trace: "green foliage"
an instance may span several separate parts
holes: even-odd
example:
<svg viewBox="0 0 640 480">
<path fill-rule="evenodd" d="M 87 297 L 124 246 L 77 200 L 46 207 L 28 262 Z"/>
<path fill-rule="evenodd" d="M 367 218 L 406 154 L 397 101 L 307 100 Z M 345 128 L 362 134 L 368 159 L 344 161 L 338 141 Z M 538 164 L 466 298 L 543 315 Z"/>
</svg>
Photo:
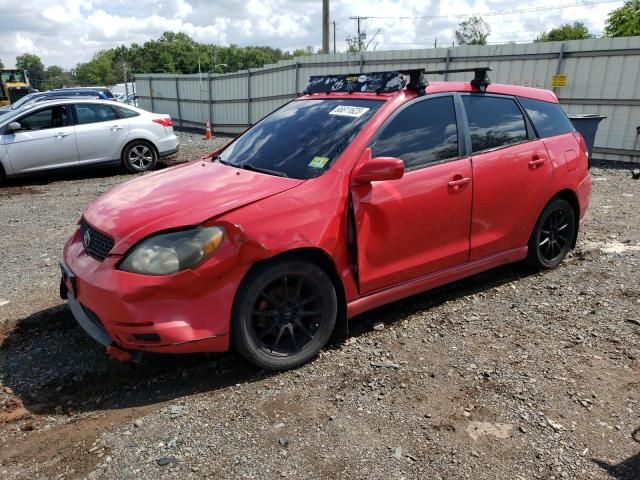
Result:
<svg viewBox="0 0 640 480">
<path fill-rule="evenodd" d="M 57 88 L 61 88 L 65 86 L 69 86 L 72 82 L 69 73 L 64 71 L 61 67 L 54 65 L 48 67 L 45 71 L 45 79 L 42 90 L 49 89 Z"/>
<path fill-rule="evenodd" d="M 27 70 L 29 75 L 30 80 L 37 85 L 40 81 L 41 83 L 44 79 L 44 65 L 39 57 L 36 55 L 26 53 L 16 57 L 16 68 L 18 69 Z"/>
<path fill-rule="evenodd" d="M 71 74 L 64 72 L 60 67 L 51 66 L 45 71 L 44 66 L 37 56 L 28 54 L 21 55 L 16 59 L 18 67 L 27 69 L 34 85 L 41 90 L 72 85 L 112 85 L 132 80 L 134 73 L 163 73 L 194 74 L 200 72 L 225 73 L 259 67 L 298 56 L 315 54 L 313 47 L 295 50 L 291 53 L 267 46 L 254 46 L 240 47 L 236 45 L 222 46 L 198 43 L 185 33 L 165 32 L 156 40 L 150 40 L 141 45 L 135 43 L 128 47 L 123 45 L 114 48 L 98 51 L 90 61 L 78 64 Z"/>
<path fill-rule="evenodd" d="M 4 65 L 1 59 L 0 60 L 0 69 L 3 69 L 4 67 Z"/>
<path fill-rule="evenodd" d="M 122 46 L 97 52 L 91 61 L 79 64 L 76 69 L 76 81 L 83 85 L 109 85 L 130 80 L 135 73 L 165 73 L 194 74 L 200 72 L 224 73 L 258 67 L 295 56 L 314 54 L 313 47 L 296 50 L 292 54 L 279 49 L 265 46 L 256 46 L 240 47 L 236 45 L 220 46 L 198 43 L 184 33 L 165 32 L 156 40 L 150 40 L 141 45 L 133 43 L 130 47 Z"/>
<path fill-rule="evenodd" d="M 606 22 L 604 33 L 608 36 L 613 37 L 635 36 L 640 34 L 640 0 L 627 0 L 623 6 L 611 12 Z"/>
<path fill-rule="evenodd" d="M 460 45 L 486 45 L 488 36 L 490 35 L 490 26 L 482 17 L 476 16 L 472 16 L 459 24 L 458 28 L 455 33 L 456 42 Z"/>
<path fill-rule="evenodd" d="M 559 27 L 550 30 L 546 32 L 541 33 L 539 37 L 535 39 L 535 42 L 543 42 L 558 41 L 575 40 L 593 38 L 594 36 L 588 29 L 584 22 L 577 21 L 572 24 L 568 23 L 564 24 Z"/>
</svg>

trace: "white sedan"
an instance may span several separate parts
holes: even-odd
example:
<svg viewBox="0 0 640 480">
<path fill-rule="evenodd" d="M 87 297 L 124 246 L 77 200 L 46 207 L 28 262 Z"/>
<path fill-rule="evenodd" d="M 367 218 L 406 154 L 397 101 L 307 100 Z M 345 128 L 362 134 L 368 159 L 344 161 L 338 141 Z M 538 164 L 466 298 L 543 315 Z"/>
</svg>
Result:
<svg viewBox="0 0 640 480">
<path fill-rule="evenodd" d="M 135 107 L 104 100 L 67 98 L 38 103 L 0 116 L 0 180 L 4 177 L 66 167 L 75 167 L 84 165 L 116 163 L 121 164 L 132 172 L 142 172 L 152 169 L 159 158 L 174 154 L 178 151 L 178 140 L 173 130 L 173 124 L 171 116 L 151 113 Z"/>
</svg>

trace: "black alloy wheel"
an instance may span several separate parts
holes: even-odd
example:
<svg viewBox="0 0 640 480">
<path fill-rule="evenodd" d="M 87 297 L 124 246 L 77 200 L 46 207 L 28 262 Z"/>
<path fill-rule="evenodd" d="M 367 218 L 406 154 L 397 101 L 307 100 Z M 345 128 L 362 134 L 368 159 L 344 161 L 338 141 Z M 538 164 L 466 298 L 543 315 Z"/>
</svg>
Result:
<svg viewBox="0 0 640 480">
<path fill-rule="evenodd" d="M 560 264 L 571 248 L 575 234 L 576 224 L 574 210 L 568 202 L 561 198 L 555 198 L 544 209 L 537 223 L 529 243 L 528 262 L 532 267 L 548 269 Z"/>
<path fill-rule="evenodd" d="M 234 305 L 232 335 L 235 347 L 248 360 L 259 367 L 274 370 L 284 370 L 303 364 L 316 355 L 328 340 L 335 324 L 337 312 L 337 300 L 334 286 L 325 272 L 314 264 L 298 261 L 285 261 L 257 269 L 248 276 L 241 287 Z"/>
</svg>

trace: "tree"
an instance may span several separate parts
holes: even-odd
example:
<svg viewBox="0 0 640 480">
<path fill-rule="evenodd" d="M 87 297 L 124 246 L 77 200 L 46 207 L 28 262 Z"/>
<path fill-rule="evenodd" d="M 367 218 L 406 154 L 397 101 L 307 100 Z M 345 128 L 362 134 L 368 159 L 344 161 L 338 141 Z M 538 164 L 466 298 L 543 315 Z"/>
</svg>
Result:
<svg viewBox="0 0 640 480">
<path fill-rule="evenodd" d="M 3 69 L 4 67 L 4 65 L 1 59 L 0 60 L 0 69 Z"/>
<path fill-rule="evenodd" d="M 539 37 L 535 39 L 535 42 L 563 41 L 568 40 L 575 40 L 593 38 L 594 35 L 590 32 L 584 22 L 577 21 L 572 24 L 568 23 L 564 24 L 559 27 L 550 30 L 546 32 L 541 33 Z"/>
<path fill-rule="evenodd" d="M 45 73 L 46 83 L 42 86 L 48 89 L 58 88 L 62 88 L 70 83 L 70 78 L 68 74 L 61 67 L 54 65 L 47 67 Z"/>
<path fill-rule="evenodd" d="M 487 39 L 491 32 L 489 24 L 481 17 L 477 16 L 472 16 L 459 24 L 458 28 L 455 32 L 455 36 L 456 40 L 459 45 L 486 45 Z"/>
<path fill-rule="evenodd" d="M 44 65 L 39 57 L 35 55 L 27 53 L 16 57 L 16 68 L 27 70 L 31 81 L 35 84 L 36 88 L 39 88 L 40 84 L 44 81 Z"/>
<path fill-rule="evenodd" d="M 623 6 L 611 12 L 606 22 L 604 33 L 608 36 L 613 37 L 635 36 L 640 34 L 640 0 L 627 0 Z"/>
</svg>

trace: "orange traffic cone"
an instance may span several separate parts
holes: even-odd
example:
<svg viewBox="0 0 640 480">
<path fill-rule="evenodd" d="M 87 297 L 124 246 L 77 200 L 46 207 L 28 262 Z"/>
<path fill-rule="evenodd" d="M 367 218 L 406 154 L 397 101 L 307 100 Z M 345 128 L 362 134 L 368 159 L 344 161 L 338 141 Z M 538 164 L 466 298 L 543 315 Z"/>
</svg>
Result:
<svg viewBox="0 0 640 480">
<path fill-rule="evenodd" d="M 207 120 L 206 125 L 205 132 L 205 136 L 202 138 L 206 140 L 211 140 L 213 137 L 211 126 L 209 122 Z"/>
</svg>

